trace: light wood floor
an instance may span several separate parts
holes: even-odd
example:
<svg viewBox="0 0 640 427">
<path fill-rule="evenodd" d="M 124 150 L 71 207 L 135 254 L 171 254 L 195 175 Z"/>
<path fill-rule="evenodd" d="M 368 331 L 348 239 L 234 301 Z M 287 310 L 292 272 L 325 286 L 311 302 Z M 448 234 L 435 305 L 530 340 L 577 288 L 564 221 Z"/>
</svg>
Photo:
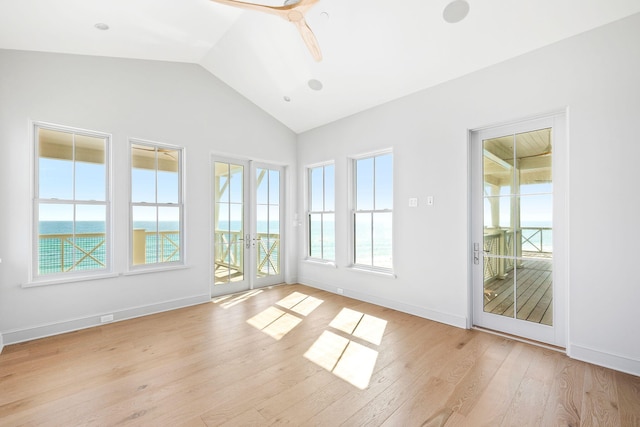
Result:
<svg viewBox="0 0 640 427">
<path fill-rule="evenodd" d="M 491 279 L 484 284 L 485 292 L 485 311 L 510 317 L 514 317 L 514 275 L 517 271 L 517 318 L 547 325 L 552 325 L 553 319 L 553 307 L 552 264 L 551 260 L 524 259 L 523 266 L 515 270 L 511 270 L 504 279 Z"/>
<path fill-rule="evenodd" d="M 463 330 L 299 285 L 291 284 L 188 308 L 6 347 L 0 358 L 0 426 L 107 426 L 116 425 L 171 426 L 359 425 L 412 426 L 640 426 L 640 378 L 569 359 L 563 354 L 473 330 Z"/>
</svg>

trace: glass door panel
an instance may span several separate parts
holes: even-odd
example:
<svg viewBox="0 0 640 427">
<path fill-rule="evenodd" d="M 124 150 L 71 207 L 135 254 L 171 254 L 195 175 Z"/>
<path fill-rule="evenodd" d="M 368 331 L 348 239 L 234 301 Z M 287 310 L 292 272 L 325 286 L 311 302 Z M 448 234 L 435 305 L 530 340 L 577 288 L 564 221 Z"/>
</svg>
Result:
<svg viewBox="0 0 640 427">
<path fill-rule="evenodd" d="M 561 328 L 556 328 L 557 315 L 554 311 L 557 293 L 554 282 L 554 186 L 552 175 L 556 125 L 563 129 L 561 115 L 472 133 L 472 192 L 472 214 L 474 242 L 473 246 L 474 274 L 474 324 L 550 343 L 563 344 L 564 334 Z"/>
<path fill-rule="evenodd" d="M 543 298 L 546 292 L 547 297 L 553 294 L 552 289 L 551 268 L 552 250 L 549 245 L 543 247 L 542 242 L 552 230 L 551 128 L 538 130 L 483 140 L 484 212 L 484 312 L 540 323 L 543 316 L 529 316 L 533 311 L 545 313 L 552 304 L 552 298 Z"/>
<path fill-rule="evenodd" d="M 244 185 L 245 165 L 231 162 L 215 162 L 214 167 L 214 285 L 220 285 L 232 283 L 244 284 L 245 280 L 245 255 L 244 251 L 245 211 L 245 190 Z"/>
<path fill-rule="evenodd" d="M 213 164 L 214 186 L 213 205 L 213 281 L 212 295 L 218 296 L 283 282 L 281 255 L 282 251 L 281 228 L 283 211 L 281 198 L 283 181 L 281 168 L 269 165 L 259 165 L 255 162 L 216 158 Z"/>
<path fill-rule="evenodd" d="M 281 174 L 281 169 L 277 167 L 264 165 L 255 165 L 255 209 L 254 234 L 256 253 L 254 278 L 258 287 L 282 282 L 281 263 L 281 223 L 282 213 L 280 196 L 282 183 Z"/>
</svg>

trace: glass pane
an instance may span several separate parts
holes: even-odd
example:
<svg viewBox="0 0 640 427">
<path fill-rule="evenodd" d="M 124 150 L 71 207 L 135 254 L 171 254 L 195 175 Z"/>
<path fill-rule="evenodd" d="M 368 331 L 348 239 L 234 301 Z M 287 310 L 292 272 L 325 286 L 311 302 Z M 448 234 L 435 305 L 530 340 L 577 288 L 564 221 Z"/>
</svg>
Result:
<svg viewBox="0 0 640 427">
<path fill-rule="evenodd" d="M 267 204 L 269 201 L 269 188 L 268 181 L 269 177 L 266 169 L 256 168 L 256 200 L 258 204 Z"/>
<path fill-rule="evenodd" d="M 223 201 L 224 202 L 229 202 L 229 164 L 225 163 L 221 163 L 215 162 L 215 180 L 214 184 L 215 200 L 217 202 Z"/>
<path fill-rule="evenodd" d="M 132 158 L 132 202 L 139 202 L 156 203 L 156 151 L 155 147 L 132 144 L 131 152 Z"/>
<path fill-rule="evenodd" d="M 243 280 L 243 242 L 242 241 L 228 245 L 228 254 L 226 258 L 227 262 L 227 266 L 229 274 L 229 281 L 234 282 Z"/>
<path fill-rule="evenodd" d="M 392 213 L 373 213 L 373 245 L 374 249 L 373 256 L 373 265 L 377 267 L 388 268 L 392 268 Z"/>
<path fill-rule="evenodd" d="M 75 242 L 73 246 L 73 265 L 67 270 L 89 270 L 102 269 L 106 268 L 106 206 L 76 205 Z"/>
<path fill-rule="evenodd" d="M 551 128 L 538 130 L 515 135 L 516 143 L 516 154 L 519 176 L 519 194 L 547 193 L 552 191 L 552 155 Z"/>
<path fill-rule="evenodd" d="M 374 162 L 373 158 L 368 158 L 364 159 L 356 160 L 356 210 L 372 210 L 374 206 L 373 198 L 374 194 L 374 185 L 373 166 Z"/>
<path fill-rule="evenodd" d="M 323 214 L 323 259 L 335 261 L 335 214 Z"/>
<path fill-rule="evenodd" d="M 513 136 L 506 136 L 483 141 L 483 175 L 486 196 L 508 195 L 512 193 L 511 188 L 514 182 L 513 163 L 514 165 Z"/>
<path fill-rule="evenodd" d="M 552 276 L 552 262 L 550 259 L 538 258 L 524 258 L 521 262 L 516 275 L 517 301 L 517 318 L 523 320 L 539 323 L 551 326 L 553 323 L 552 300 L 553 295 Z"/>
<path fill-rule="evenodd" d="M 44 199 L 49 198 L 54 199 L 73 200 L 73 134 L 69 133 L 45 129 L 38 129 L 38 150 L 39 160 L 38 164 L 39 184 L 39 197 Z"/>
<path fill-rule="evenodd" d="M 265 205 L 258 205 L 256 208 L 256 229 L 257 233 L 268 233 L 268 207 Z"/>
<path fill-rule="evenodd" d="M 157 212 L 156 207 L 138 206 L 134 206 L 132 210 L 133 231 L 132 244 L 132 264 L 135 265 L 152 263 L 156 263 L 158 259 Z"/>
<path fill-rule="evenodd" d="M 375 157 L 375 209 L 393 209 L 393 180 L 392 157 L 391 153 Z"/>
<path fill-rule="evenodd" d="M 552 244 L 552 221 L 553 217 L 552 196 L 550 193 L 545 195 L 532 195 L 520 197 L 520 223 L 522 230 L 522 250 L 523 254 L 527 253 L 539 255 L 550 255 L 553 249 Z"/>
<path fill-rule="evenodd" d="M 309 256 L 315 258 L 322 258 L 322 246 L 323 242 L 322 229 L 323 225 L 322 218 L 322 214 L 309 214 L 309 228 L 310 232 L 309 239 Z"/>
<path fill-rule="evenodd" d="M 71 200 L 73 197 L 73 162 L 62 160 L 40 158 L 39 163 L 39 197 L 42 199 L 52 199 Z"/>
<path fill-rule="evenodd" d="M 324 210 L 324 184 L 323 167 L 317 167 L 310 170 L 310 181 L 311 203 L 310 210 L 317 212 Z"/>
<path fill-rule="evenodd" d="M 106 165 L 102 164 L 75 162 L 75 179 L 76 183 L 75 188 L 75 200 L 100 201 L 106 201 Z"/>
<path fill-rule="evenodd" d="M 484 311 L 490 313 L 510 317 L 514 317 L 514 281 L 513 274 L 507 274 L 508 264 L 506 259 L 484 255 Z M 487 241 L 485 237 L 485 250 L 486 250 Z"/>
<path fill-rule="evenodd" d="M 167 262 L 180 261 L 181 257 L 180 238 L 180 207 L 158 207 L 159 246 L 159 252 L 160 258 L 157 262 Z"/>
<path fill-rule="evenodd" d="M 89 200 L 102 201 L 106 200 L 106 142 L 104 139 L 80 135 L 75 135 L 75 200 Z"/>
<path fill-rule="evenodd" d="M 280 201 L 279 198 L 280 190 L 279 185 L 280 187 L 280 172 L 276 170 L 269 170 L 269 204 L 274 205 L 279 205 Z"/>
<path fill-rule="evenodd" d="M 229 230 L 237 234 L 237 233 L 242 234 L 244 229 L 243 222 L 243 204 L 231 204 L 229 207 Z"/>
<path fill-rule="evenodd" d="M 156 185 L 155 181 L 156 177 L 155 171 L 146 169 L 138 169 L 134 168 L 132 171 L 132 203 L 140 202 L 155 203 L 156 199 Z"/>
<path fill-rule="evenodd" d="M 280 211 L 279 206 L 269 206 L 269 233 L 279 235 L 280 233 L 279 215 Z"/>
<path fill-rule="evenodd" d="M 500 197 L 484 197 L 484 227 L 494 229 L 510 229 L 513 223 L 512 221 L 511 204 L 512 198 L 507 196 L 507 197 L 502 196 Z"/>
<path fill-rule="evenodd" d="M 240 204 L 244 202 L 244 187 L 243 183 L 244 175 L 244 167 L 240 165 L 230 165 L 230 182 L 229 189 L 230 193 L 229 197 L 229 201 L 233 203 L 240 203 Z"/>
<path fill-rule="evenodd" d="M 178 172 L 158 171 L 158 203 L 179 203 L 179 177 Z"/>
<path fill-rule="evenodd" d="M 325 171 L 325 175 L 324 188 L 325 193 L 324 208 L 327 211 L 335 211 L 335 169 L 334 165 L 328 165 L 324 167 Z"/>
<path fill-rule="evenodd" d="M 39 204 L 38 209 L 38 224 L 39 228 L 38 251 L 38 274 L 60 273 L 66 271 L 65 266 L 69 268 L 70 264 L 65 259 L 65 242 L 73 239 L 73 205 L 69 204 L 63 205 Z M 70 252 L 67 259 L 72 260 L 72 255 Z"/>
<path fill-rule="evenodd" d="M 373 262 L 372 229 L 372 213 L 355 213 L 355 263 L 358 264 L 371 266 Z"/>
</svg>

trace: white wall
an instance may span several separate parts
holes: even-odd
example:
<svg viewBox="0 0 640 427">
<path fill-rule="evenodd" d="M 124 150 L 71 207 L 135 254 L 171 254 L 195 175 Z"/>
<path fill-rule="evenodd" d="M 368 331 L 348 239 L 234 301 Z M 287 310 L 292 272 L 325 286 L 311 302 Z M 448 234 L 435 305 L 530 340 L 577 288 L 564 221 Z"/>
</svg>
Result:
<svg viewBox="0 0 640 427">
<path fill-rule="evenodd" d="M 210 154 L 216 152 L 290 165 L 291 199 L 295 199 L 295 134 L 197 65 L 0 50 L 0 204 L 0 330 L 6 344 L 96 324 L 101 314 L 115 313 L 115 319 L 206 301 L 209 294 L 210 264 Z M 115 272 L 125 272 L 127 264 L 128 212 L 128 138 L 132 137 L 184 146 L 186 151 L 186 244 L 188 269 L 32 288 L 22 288 L 28 279 L 30 252 L 32 166 L 31 161 L 30 119 L 111 133 L 113 153 L 113 192 L 116 259 Z M 290 253 L 286 281 L 295 281 L 294 251 Z M 290 247 L 296 246 L 292 237 Z"/>
<path fill-rule="evenodd" d="M 467 324 L 469 315 L 468 168 L 468 130 L 569 108 L 569 267 L 569 355 L 640 375 L 640 341 L 637 337 L 640 280 L 635 269 L 640 231 L 638 220 L 640 169 L 637 165 L 640 154 L 638 119 L 640 115 L 640 14 L 523 56 L 299 135 L 298 170 L 301 177 L 306 165 L 333 159 L 336 163 L 337 269 L 304 261 L 304 234 L 299 235 L 299 282 L 335 291 L 338 286 L 347 294 L 459 326 Z M 347 156 L 393 146 L 396 177 L 394 188 L 395 279 L 355 271 L 348 268 Z M 304 188 L 300 186 L 297 213 L 304 216 Z M 419 197 L 419 208 L 408 208 L 408 197 Z M 434 207 L 425 205 L 427 195 L 435 196 Z"/>
</svg>

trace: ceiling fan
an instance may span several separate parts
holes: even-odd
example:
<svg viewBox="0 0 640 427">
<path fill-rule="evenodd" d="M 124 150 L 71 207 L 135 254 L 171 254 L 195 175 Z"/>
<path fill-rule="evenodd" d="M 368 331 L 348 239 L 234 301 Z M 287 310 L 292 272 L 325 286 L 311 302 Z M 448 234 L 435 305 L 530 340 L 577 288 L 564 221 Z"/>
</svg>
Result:
<svg viewBox="0 0 640 427">
<path fill-rule="evenodd" d="M 312 6 L 316 4 L 319 0 L 285 0 L 283 6 L 271 6 L 232 0 L 210 0 L 218 3 L 245 9 L 259 11 L 271 14 L 276 15 L 294 24 L 300 33 L 307 47 L 316 61 L 322 61 L 322 54 L 316 38 L 310 27 L 307 24 L 304 15 Z"/>
</svg>

